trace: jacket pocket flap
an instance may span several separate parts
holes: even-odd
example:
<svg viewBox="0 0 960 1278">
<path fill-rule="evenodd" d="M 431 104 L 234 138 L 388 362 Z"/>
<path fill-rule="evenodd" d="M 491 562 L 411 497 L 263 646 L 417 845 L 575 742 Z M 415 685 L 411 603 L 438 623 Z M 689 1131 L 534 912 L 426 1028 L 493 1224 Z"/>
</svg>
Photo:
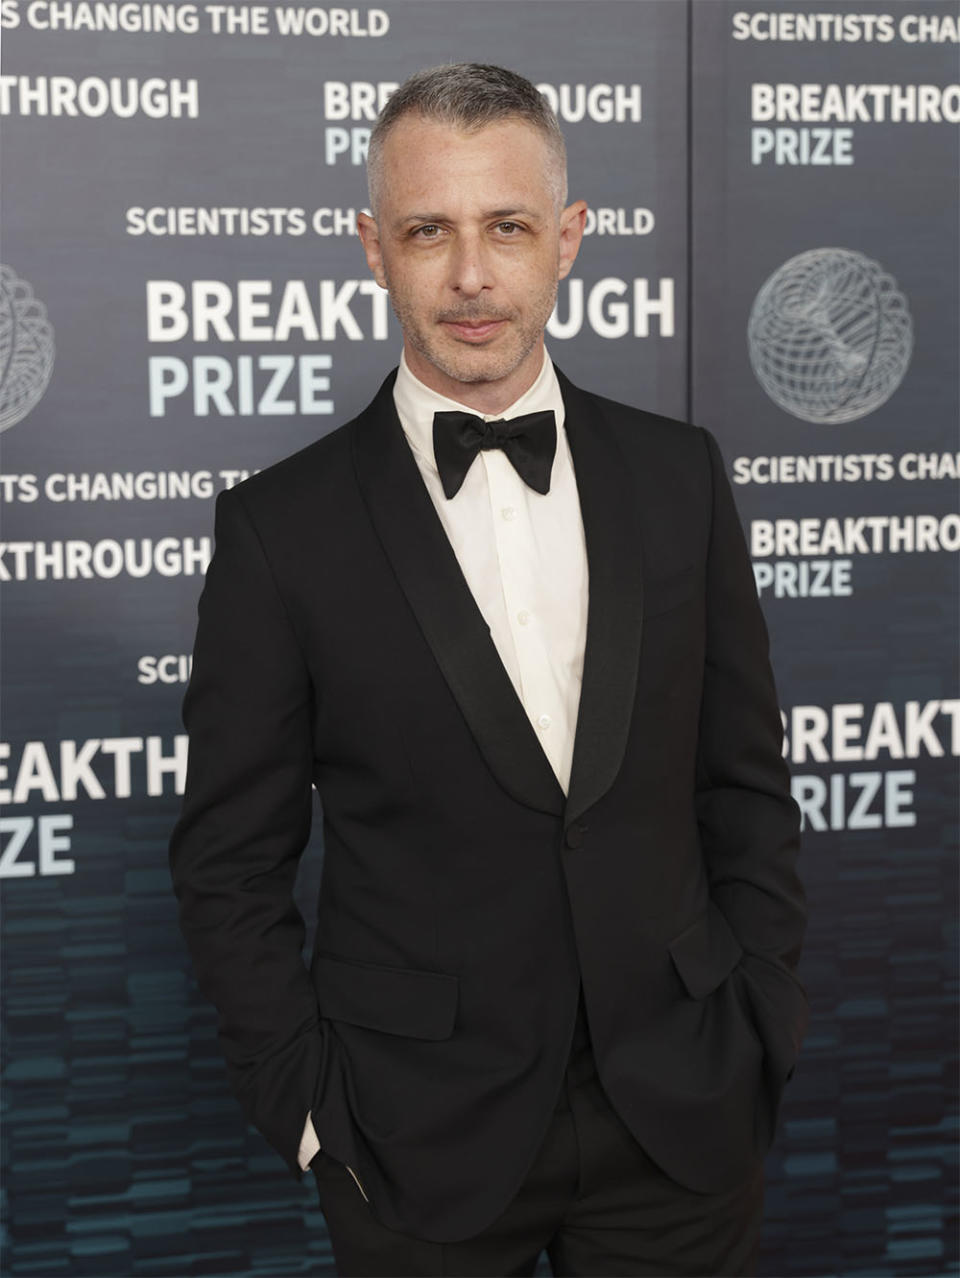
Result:
<svg viewBox="0 0 960 1278">
<path fill-rule="evenodd" d="M 672 941 L 668 947 L 672 960 L 688 992 L 693 998 L 701 999 L 715 989 L 729 974 L 740 960 L 743 950 L 721 910 L 711 900 L 706 910 Z"/>
<path fill-rule="evenodd" d="M 319 954 L 314 962 L 314 980 L 321 1016 L 393 1034 L 430 1040 L 443 1040 L 452 1033 L 458 1003 L 459 981 L 457 975 L 371 964 Z"/>
<path fill-rule="evenodd" d="M 691 565 L 662 578 L 651 578 L 644 584 L 644 618 L 652 617 L 668 611 L 695 596 L 699 588 L 697 566 Z"/>
</svg>

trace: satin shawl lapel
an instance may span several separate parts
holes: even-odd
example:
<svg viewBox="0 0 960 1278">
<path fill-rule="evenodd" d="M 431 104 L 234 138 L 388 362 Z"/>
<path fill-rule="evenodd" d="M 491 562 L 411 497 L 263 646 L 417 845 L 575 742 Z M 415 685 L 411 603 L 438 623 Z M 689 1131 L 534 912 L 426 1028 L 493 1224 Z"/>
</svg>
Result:
<svg viewBox="0 0 960 1278">
<path fill-rule="evenodd" d="M 589 606 L 583 674 L 570 781 L 563 823 L 570 825 L 611 787 L 622 763 L 634 707 L 639 662 L 643 607 L 641 552 L 636 505 L 639 493 L 599 405 L 557 370 L 566 413 L 566 430 L 573 460 L 585 536 L 589 574 Z"/>
<path fill-rule="evenodd" d="M 353 433 L 354 460 L 359 485 L 375 530 L 420 627 L 490 769 L 507 792 L 526 806 L 561 816 L 565 798 L 497 651 L 488 627 L 474 599 L 428 493 L 396 413 L 392 394 L 395 372 L 387 378 L 371 405 L 356 420 Z"/>
</svg>

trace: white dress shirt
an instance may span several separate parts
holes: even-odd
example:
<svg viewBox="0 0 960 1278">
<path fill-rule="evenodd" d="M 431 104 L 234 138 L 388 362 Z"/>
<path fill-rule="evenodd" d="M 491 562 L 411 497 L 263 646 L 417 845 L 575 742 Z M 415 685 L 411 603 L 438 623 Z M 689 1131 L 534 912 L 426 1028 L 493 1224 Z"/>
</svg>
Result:
<svg viewBox="0 0 960 1278">
<path fill-rule="evenodd" d="M 565 409 L 553 365 L 545 350 L 542 367 L 532 386 L 502 413 L 484 414 L 433 391 L 412 374 L 402 354 L 393 393 L 399 419 L 429 494 L 468 585 L 487 624 L 501 660 L 564 794 L 568 789 L 582 677 L 588 602 L 588 574 L 585 542 L 572 460 L 564 427 Z M 549 409 L 554 411 L 557 427 L 557 446 L 548 494 L 540 494 L 527 486 L 501 449 L 480 450 L 458 492 L 448 500 L 443 492 L 433 453 L 433 414 L 438 411 L 465 411 L 490 421 Z M 305 1169 L 320 1147 L 309 1114 L 299 1151 L 299 1164 Z"/>
</svg>

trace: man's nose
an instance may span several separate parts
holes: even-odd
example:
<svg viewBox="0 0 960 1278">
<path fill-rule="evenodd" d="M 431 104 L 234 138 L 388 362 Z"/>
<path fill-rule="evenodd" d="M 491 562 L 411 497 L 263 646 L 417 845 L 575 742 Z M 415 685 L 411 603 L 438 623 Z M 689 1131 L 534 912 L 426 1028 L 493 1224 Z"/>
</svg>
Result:
<svg viewBox="0 0 960 1278">
<path fill-rule="evenodd" d="M 472 297 L 478 296 L 484 288 L 491 286 L 490 272 L 491 266 L 489 255 L 480 236 L 462 235 L 457 239 L 450 262 L 450 286 L 463 296 Z"/>
</svg>

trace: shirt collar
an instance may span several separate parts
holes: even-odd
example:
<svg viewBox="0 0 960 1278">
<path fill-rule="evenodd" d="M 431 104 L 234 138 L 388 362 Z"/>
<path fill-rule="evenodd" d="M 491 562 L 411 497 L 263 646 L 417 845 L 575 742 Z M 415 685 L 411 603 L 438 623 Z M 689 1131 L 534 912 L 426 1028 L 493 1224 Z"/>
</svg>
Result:
<svg viewBox="0 0 960 1278">
<path fill-rule="evenodd" d="M 393 391 L 393 398 L 402 427 L 411 447 L 432 469 L 436 470 L 433 447 L 433 414 L 439 411 L 458 411 L 472 413 L 484 419 L 508 419 L 525 413 L 554 410 L 558 433 L 564 426 L 564 404 L 553 364 L 545 348 L 541 369 L 532 385 L 513 403 L 500 413 L 483 414 L 428 387 L 411 372 L 402 351 Z"/>
</svg>

